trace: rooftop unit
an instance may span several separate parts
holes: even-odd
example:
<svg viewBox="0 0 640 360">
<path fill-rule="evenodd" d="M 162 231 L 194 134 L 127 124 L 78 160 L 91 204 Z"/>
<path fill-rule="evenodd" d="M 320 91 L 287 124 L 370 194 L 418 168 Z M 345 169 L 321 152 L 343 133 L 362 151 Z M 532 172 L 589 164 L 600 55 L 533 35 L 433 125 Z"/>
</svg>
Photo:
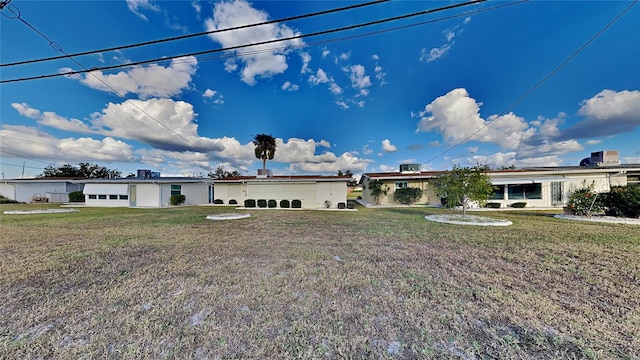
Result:
<svg viewBox="0 0 640 360">
<path fill-rule="evenodd" d="M 420 171 L 420 164 L 401 164 L 400 167 L 400 172 L 403 173 L 419 173 Z"/>
<path fill-rule="evenodd" d="M 137 172 L 137 178 L 143 179 L 160 178 L 160 173 L 158 172 L 153 172 L 150 170 L 142 169 L 138 169 Z"/>
<path fill-rule="evenodd" d="M 620 165 L 619 154 L 618 150 L 604 150 L 606 151 L 592 152 L 591 155 L 590 162 L 589 166 L 615 166 Z"/>
</svg>

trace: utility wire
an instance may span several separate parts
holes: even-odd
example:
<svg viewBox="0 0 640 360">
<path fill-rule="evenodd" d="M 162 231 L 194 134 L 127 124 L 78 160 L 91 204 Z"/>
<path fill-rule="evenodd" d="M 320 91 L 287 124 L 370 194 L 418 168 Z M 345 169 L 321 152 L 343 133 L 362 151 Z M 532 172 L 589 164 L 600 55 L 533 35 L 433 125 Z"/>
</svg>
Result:
<svg viewBox="0 0 640 360">
<path fill-rule="evenodd" d="M 51 47 L 62 53 L 80 67 L 88 71 L 86 67 L 85 67 L 74 58 L 65 52 L 62 47 L 49 38 L 32 25 L 22 18 L 19 10 L 12 10 L 17 19 L 19 20 L 49 42 Z M 179 134 L 163 123 L 158 120 L 135 103 L 127 99 L 125 102 L 130 104 L 154 121 L 193 147 L 194 151 L 200 147 L 188 139 Z M 125 96 L 122 94 L 100 78 L 94 74 L 90 72 L 92 76 L 121 97 Z"/>
<path fill-rule="evenodd" d="M 75 57 L 110 51 L 120 50 L 179 40 L 219 33 L 265 25 L 296 20 L 334 13 L 375 5 L 387 2 L 391 0 L 376 0 L 370 2 L 348 6 L 290 17 L 243 25 L 203 32 L 173 37 L 143 42 L 107 48 L 75 53 L 67 56 Z M 4 64 L 0 64 L 0 67 L 4 67 L 27 64 L 55 60 L 61 59 L 67 57 L 66 55 L 45 58 L 21 61 Z"/>
<path fill-rule="evenodd" d="M 48 165 L 52 165 L 52 163 L 47 162 L 31 158 L 16 154 L 8 151 L 2 150 L 0 148 L 0 152 L 4 153 L 17 157 L 32 161 L 37 162 L 43 163 Z"/>
<path fill-rule="evenodd" d="M 606 25 L 575 51 L 532 87 L 503 110 L 500 116 L 503 116 L 510 111 L 519 103 L 532 93 L 568 63 L 607 30 L 633 7 L 637 4 L 639 0 L 634 0 L 631 4 L 615 17 Z M 425 162 L 427 164 L 444 155 L 466 142 L 493 123 L 499 116 L 491 120 L 486 121 L 484 125 L 479 129 L 454 145 Z"/>
<path fill-rule="evenodd" d="M 398 16 L 337 28 L 283 38 L 269 40 L 217 49 L 207 50 L 172 56 L 140 61 L 129 63 L 95 68 L 82 70 L 43 75 L 28 77 L 5 80 L 1 80 L 0 83 L 8 83 L 72 75 L 95 71 L 110 70 L 114 69 L 170 60 L 176 58 L 201 55 L 240 49 L 249 47 L 269 44 L 286 41 L 322 35 L 371 26 L 414 17 L 467 6 L 487 1 L 488 0 L 472 0 L 467 2 L 435 8 Z"/>
</svg>

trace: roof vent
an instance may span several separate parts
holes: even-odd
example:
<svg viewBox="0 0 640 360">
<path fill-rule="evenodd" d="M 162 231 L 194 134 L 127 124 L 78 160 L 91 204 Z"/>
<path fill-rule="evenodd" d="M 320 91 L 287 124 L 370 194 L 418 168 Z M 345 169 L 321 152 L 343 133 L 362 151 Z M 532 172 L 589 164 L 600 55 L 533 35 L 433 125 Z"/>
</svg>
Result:
<svg viewBox="0 0 640 360">
<path fill-rule="evenodd" d="M 403 173 L 419 173 L 420 171 L 420 164 L 401 164 L 400 167 L 400 172 Z"/>
</svg>

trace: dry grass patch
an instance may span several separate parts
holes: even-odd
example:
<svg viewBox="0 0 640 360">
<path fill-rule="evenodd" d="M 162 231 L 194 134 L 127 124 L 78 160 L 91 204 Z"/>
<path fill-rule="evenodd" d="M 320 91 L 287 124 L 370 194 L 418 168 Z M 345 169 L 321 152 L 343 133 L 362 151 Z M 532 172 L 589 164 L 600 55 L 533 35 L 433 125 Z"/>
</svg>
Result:
<svg viewBox="0 0 640 360">
<path fill-rule="evenodd" d="M 252 218 L 229 221 L 209 221 L 207 214 L 230 212 L 229 208 L 179 207 L 164 209 L 81 209 L 80 213 L 3 216 L 0 253 L 0 355 L 24 359 L 49 358 L 310 358 L 585 358 L 636 358 L 640 351 L 640 293 L 639 280 L 640 236 L 633 226 L 567 222 L 536 213 L 498 213 L 514 223 L 510 228 L 478 228 L 426 222 L 424 216 L 435 211 L 414 208 L 392 209 L 362 209 L 357 212 L 251 211 Z"/>
</svg>

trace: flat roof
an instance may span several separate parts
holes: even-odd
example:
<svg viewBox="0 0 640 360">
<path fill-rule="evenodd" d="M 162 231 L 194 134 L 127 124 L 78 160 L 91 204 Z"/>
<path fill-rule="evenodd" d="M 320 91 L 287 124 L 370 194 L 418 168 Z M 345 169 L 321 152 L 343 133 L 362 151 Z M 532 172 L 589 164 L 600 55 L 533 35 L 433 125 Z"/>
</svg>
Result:
<svg viewBox="0 0 640 360">
<path fill-rule="evenodd" d="M 263 177 L 265 178 L 254 176 L 244 176 L 232 177 L 220 179 L 209 179 L 216 183 L 216 182 L 223 183 L 231 183 L 251 181 L 252 182 L 279 182 L 314 181 L 347 181 L 351 180 L 351 176 L 333 176 L 311 175 L 276 175 L 278 176 Z"/>
</svg>

